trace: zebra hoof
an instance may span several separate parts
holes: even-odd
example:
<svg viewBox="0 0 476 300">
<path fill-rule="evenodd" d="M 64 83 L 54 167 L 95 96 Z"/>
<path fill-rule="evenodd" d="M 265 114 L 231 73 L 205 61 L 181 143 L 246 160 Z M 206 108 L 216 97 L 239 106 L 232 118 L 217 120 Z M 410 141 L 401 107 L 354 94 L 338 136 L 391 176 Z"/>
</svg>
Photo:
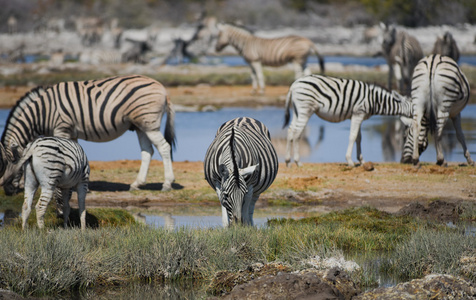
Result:
<svg viewBox="0 0 476 300">
<path fill-rule="evenodd" d="M 162 192 L 163 190 L 163 192 L 172 190 L 171 184 L 164 184 L 161 190 Z"/>
<path fill-rule="evenodd" d="M 135 191 L 140 190 L 140 189 L 139 185 L 138 185 L 134 183 L 130 185 L 130 187 L 129 191 Z"/>
</svg>

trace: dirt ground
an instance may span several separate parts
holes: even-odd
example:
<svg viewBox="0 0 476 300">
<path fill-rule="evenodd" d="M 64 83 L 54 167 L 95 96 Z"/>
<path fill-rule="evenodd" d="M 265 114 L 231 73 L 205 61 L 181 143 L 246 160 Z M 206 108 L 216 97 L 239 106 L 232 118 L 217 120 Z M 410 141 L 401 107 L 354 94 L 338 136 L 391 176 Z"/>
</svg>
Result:
<svg viewBox="0 0 476 300">
<path fill-rule="evenodd" d="M 305 164 L 300 169 L 295 166 L 288 168 L 281 163 L 276 182 L 261 196 L 256 209 L 274 206 L 291 208 L 297 211 L 307 211 L 326 212 L 331 210 L 355 206 L 370 205 L 393 213 L 411 202 L 418 201 L 424 204 L 437 199 L 451 202 L 476 201 L 476 168 L 458 166 L 455 162 L 448 167 L 439 167 L 430 162 L 424 164 L 420 169 L 396 163 L 375 163 L 373 171 L 366 171 L 364 167 L 349 168 L 343 163 L 325 163 Z M 133 182 L 141 162 L 124 160 L 111 162 L 91 161 L 91 182 L 87 202 L 90 207 L 99 206 L 166 210 L 174 208 L 183 210 L 201 207 L 214 207 L 219 205 L 216 195 L 204 179 L 203 162 L 177 162 L 173 164 L 176 179 L 172 192 L 160 192 L 163 176 L 162 162 L 154 160 L 149 171 L 148 183 L 141 191 L 129 192 L 129 184 Z M 167 88 L 173 103 L 179 106 L 201 108 L 209 105 L 216 106 L 240 106 L 283 105 L 288 86 L 268 86 L 265 95 L 251 95 L 251 86 L 218 86 L 200 85 L 195 87 L 181 87 Z M 6 88 L 0 89 L 0 107 L 11 107 L 29 88 Z"/>
</svg>

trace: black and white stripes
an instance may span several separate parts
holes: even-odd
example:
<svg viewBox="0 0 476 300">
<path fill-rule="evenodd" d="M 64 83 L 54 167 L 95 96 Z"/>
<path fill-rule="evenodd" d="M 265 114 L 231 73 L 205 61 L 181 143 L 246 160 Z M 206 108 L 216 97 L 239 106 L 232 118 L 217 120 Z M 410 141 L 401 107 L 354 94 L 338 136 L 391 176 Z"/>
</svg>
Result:
<svg viewBox="0 0 476 300">
<path fill-rule="evenodd" d="M 24 202 L 22 210 L 22 227 L 25 228 L 31 211 L 31 206 L 38 187 L 41 187 L 41 194 L 36 206 L 37 221 L 39 228 L 44 228 L 44 223 L 43 218 L 49 203 L 55 195 L 61 195 L 62 199 L 57 199 L 63 206 L 64 226 L 66 227 L 68 223 L 70 208 L 69 202 L 73 190 L 77 191 L 81 225 L 81 229 L 85 229 L 86 223 L 86 218 L 85 199 L 88 187 L 90 170 L 88 160 L 83 150 L 79 144 L 71 140 L 55 137 L 42 137 L 28 144 L 21 155 L 16 147 L 13 151 L 14 161 L 10 164 L 0 182 L 1 185 L 11 185 L 15 175 L 19 173 L 20 169 L 24 169 L 25 183 Z M 58 188 L 59 192 L 54 193 Z"/>
<path fill-rule="evenodd" d="M 291 148 L 294 144 L 294 160 L 299 166 L 299 145 L 298 141 L 309 119 L 314 113 L 324 120 L 332 122 L 340 122 L 347 119 L 351 119 L 351 125 L 348 148 L 346 154 L 346 159 L 349 166 L 354 166 L 351 156 L 353 143 L 357 143 L 357 159 L 363 164 L 363 158 L 361 154 L 361 123 L 373 115 L 398 115 L 412 117 L 412 108 L 410 100 L 405 97 L 377 86 L 354 80 L 337 78 L 319 75 L 309 75 L 296 80 L 291 86 L 287 95 L 285 107 L 285 126 L 289 123 L 290 115 L 289 111 L 291 102 L 294 108 L 292 121 L 288 131 L 285 161 L 289 167 L 291 159 Z"/>
<path fill-rule="evenodd" d="M 442 135 L 443 128 L 449 118 L 452 120 L 456 131 L 456 136 L 463 148 L 464 155 L 469 165 L 475 165 L 466 146 L 464 135 L 461 126 L 461 112 L 469 101 L 470 89 L 468 81 L 456 62 L 448 56 L 442 56 L 437 54 L 428 56 L 420 60 L 414 71 L 412 83 L 412 102 L 414 103 L 413 130 L 413 136 L 421 132 L 424 118 L 428 118 L 429 123 L 428 128 L 434 134 L 437 157 L 437 164 L 441 165 L 445 164 L 444 157 L 440 140 Z M 417 151 L 418 143 L 413 143 L 413 162 L 416 166 L 419 162 L 419 151 Z"/>
<path fill-rule="evenodd" d="M 136 181 L 131 185 L 131 189 L 136 189 L 145 183 L 149 165 L 153 151 L 152 144 L 156 147 L 163 159 L 164 165 L 165 179 L 163 189 L 170 189 L 174 178 L 171 159 L 171 151 L 175 141 L 174 124 L 174 111 L 163 85 L 150 78 L 137 75 L 106 78 L 101 80 L 91 80 L 79 82 L 63 82 L 46 88 L 40 87 L 33 90 L 20 99 L 10 113 L 1 141 L 7 153 L 14 143 L 21 148 L 38 136 L 58 136 L 75 140 L 80 139 L 97 142 L 103 142 L 112 140 L 120 136 L 127 130 L 135 130 L 138 136 L 142 154 L 142 163 Z M 163 135 L 159 130 L 163 113 L 167 113 L 166 127 Z"/>
<path fill-rule="evenodd" d="M 318 57 L 322 73 L 324 73 L 324 59 L 318 52 L 317 48 L 312 41 L 303 37 L 294 35 L 271 39 L 261 38 L 254 35 L 245 29 L 227 24 L 218 24 L 219 34 L 216 46 L 216 52 L 220 51 L 228 45 L 232 45 L 246 61 L 251 66 L 251 72 L 253 92 L 256 92 L 259 86 L 259 93 L 264 93 L 265 88 L 262 65 L 269 66 L 281 66 L 289 63 L 293 63 L 295 71 L 295 78 L 310 74 L 310 70 L 306 68 L 307 58 L 312 52 Z"/>
<path fill-rule="evenodd" d="M 254 206 L 259 197 L 272 183 L 277 175 L 278 167 L 278 159 L 270 138 L 269 132 L 265 125 L 257 120 L 245 117 L 241 117 L 229 121 L 220 126 L 213 141 L 207 150 L 204 161 L 204 167 L 205 177 L 209 184 L 217 193 L 222 206 L 222 221 L 224 226 L 234 223 L 241 223 L 253 225 Z"/>
</svg>

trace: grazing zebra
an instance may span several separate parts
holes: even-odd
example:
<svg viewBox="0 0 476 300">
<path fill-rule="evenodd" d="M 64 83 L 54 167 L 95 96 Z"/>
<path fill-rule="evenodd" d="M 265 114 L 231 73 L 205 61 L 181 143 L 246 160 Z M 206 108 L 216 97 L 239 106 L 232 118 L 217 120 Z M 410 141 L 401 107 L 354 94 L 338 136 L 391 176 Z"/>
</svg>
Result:
<svg viewBox="0 0 476 300">
<path fill-rule="evenodd" d="M 475 165 L 466 146 L 464 135 L 461 126 L 461 112 L 467 104 L 469 100 L 470 89 L 468 81 L 455 61 L 449 57 L 436 54 L 428 56 L 422 59 L 415 68 L 412 83 L 412 101 L 414 105 L 413 125 L 412 129 L 413 136 L 420 132 L 424 126 L 422 122 L 423 118 L 428 118 L 430 131 L 434 136 L 437 155 L 437 165 L 445 165 L 444 155 L 442 151 L 441 140 L 443 128 L 450 117 L 456 130 L 456 136 L 463 148 L 464 155 L 469 165 Z M 413 165 L 419 165 L 419 153 L 417 149 L 419 143 L 413 143 Z"/>
<path fill-rule="evenodd" d="M 404 123 L 406 126 L 404 132 L 404 142 L 401 159 L 400 163 L 408 164 L 412 163 L 413 150 L 414 144 L 414 139 L 413 135 L 412 126 L 413 119 L 404 117 L 402 117 L 401 120 L 405 120 Z M 419 155 L 421 155 L 426 149 L 428 145 L 428 136 L 429 120 L 425 117 L 423 117 L 421 122 L 422 126 L 418 138 L 418 145 Z"/>
<path fill-rule="evenodd" d="M 294 110 L 291 124 L 288 131 L 285 160 L 288 167 L 291 163 L 291 147 L 294 146 L 294 161 L 299 167 L 299 145 L 298 141 L 310 117 L 314 113 L 324 120 L 331 122 L 340 122 L 351 118 L 349 142 L 346 154 L 346 159 L 349 166 L 354 166 L 351 156 L 354 142 L 356 142 L 357 150 L 357 159 L 363 164 L 363 158 L 361 152 L 361 123 L 373 115 L 398 115 L 412 117 L 412 105 L 409 98 L 401 95 L 394 91 L 391 92 L 381 87 L 355 80 L 336 78 L 319 75 L 309 75 L 296 80 L 291 86 L 287 95 L 285 107 L 285 118 L 284 127 L 288 125 L 290 117 L 290 106 L 292 101 Z"/>
<path fill-rule="evenodd" d="M 423 52 L 419 43 L 414 37 L 403 31 L 398 32 L 394 26 L 387 26 L 381 22 L 381 26 L 383 30 L 383 39 L 382 46 L 383 54 L 386 59 L 389 66 L 388 83 L 388 89 L 391 90 L 392 88 L 393 75 L 395 75 L 399 91 L 406 95 L 410 95 L 411 89 L 411 81 L 414 67 L 423 56 Z"/>
<path fill-rule="evenodd" d="M 447 31 L 443 36 L 444 37 L 438 37 L 436 41 L 435 42 L 432 52 L 432 54 L 438 54 L 451 57 L 454 61 L 458 62 L 460 57 L 460 53 L 457 45 L 451 33 Z"/>
<path fill-rule="evenodd" d="M 271 141 L 269 132 L 265 125 L 257 120 L 246 117 L 241 117 L 229 121 L 221 125 L 216 134 L 215 138 L 209 147 L 205 155 L 204 166 L 205 177 L 211 187 L 216 190 L 222 207 L 222 217 L 223 227 L 235 223 L 241 223 L 253 226 L 253 215 L 255 204 L 259 197 L 272 183 L 277 175 L 278 167 L 278 158 Z"/>
<path fill-rule="evenodd" d="M 308 75 L 312 72 L 306 66 L 307 62 L 307 58 L 312 51 L 316 54 L 319 60 L 322 74 L 324 71 L 324 59 L 318 52 L 317 48 L 312 41 L 303 37 L 293 35 L 279 38 L 269 39 L 261 38 L 254 35 L 245 29 L 227 24 L 218 24 L 219 33 L 216 45 L 216 51 L 218 52 L 228 45 L 232 45 L 235 48 L 251 67 L 251 71 L 253 94 L 257 91 L 258 84 L 260 89 L 259 93 L 264 93 L 265 86 L 262 65 L 269 66 L 282 66 L 292 61 L 295 69 L 295 79 L 300 78 L 303 74 Z"/>
<path fill-rule="evenodd" d="M 30 215 L 32 202 L 38 187 L 41 187 L 41 194 L 36 206 L 37 223 L 39 228 L 44 228 L 44 214 L 49 203 L 54 196 L 57 189 L 59 190 L 62 198 L 64 222 L 65 229 L 68 223 L 70 211 L 69 201 L 71 197 L 73 189 L 77 191 L 81 225 L 81 229 L 84 230 L 86 226 L 86 219 L 85 198 L 87 193 L 90 170 L 88 160 L 81 146 L 76 142 L 66 139 L 55 137 L 43 137 L 35 140 L 27 145 L 20 156 L 18 147 L 13 145 L 11 150 L 14 160 L 7 168 L 5 173 L 0 182 L 1 185 L 11 184 L 17 173 L 21 173 L 20 169 L 24 169 L 25 177 L 25 188 L 24 201 L 22 209 L 22 228 L 25 229 L 29 215 Z M 5 151 L 2 144 L 0 144 L 1 151 Z"/>
<path fill-rule="evenodd" d="M 38 136 L 58 136 L 75 140 L 80 139 L 97 142 L 104 142 L 116 139 L 128 130 L 136 130 L 141 150 L 142 162 L 137 178 L 130 186 L 131 190 L 137 189 L 146 183 L 146 179 L 154 145 L 158 150 L 163 159 L 165 178 L 162 190 L 170 190 L 174 177 L 171 150 L 175 143 L 174 122 L 175 113 L 166 91 L 162 84 L 150 78 L 138 75 L 132 75 L 77 82 L 63 82 L 46 88 L 40 87 L 34 89 L 21 98 L 12 109 L 6 123 L 1 142 L 8 153 L 11 146 L 15 143 L 21 149 Z M 161 120 L 165 112 L 167 114 L 164 136 L 160 131 Z M 0 158 L 0 163 L 8 164 L 12 155 L 7 155 Z"/>
</svg>

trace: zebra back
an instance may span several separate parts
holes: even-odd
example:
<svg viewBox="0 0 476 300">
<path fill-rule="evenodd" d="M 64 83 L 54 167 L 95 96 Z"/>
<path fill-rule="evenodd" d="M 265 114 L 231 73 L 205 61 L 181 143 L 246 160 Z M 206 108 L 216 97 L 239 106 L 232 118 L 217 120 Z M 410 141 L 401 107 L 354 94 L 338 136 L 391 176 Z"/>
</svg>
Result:
<svg viewBox="0 0 476 300">
<path fill-rule="evenodd" d="M 412 83 L 412 102 L 426 105 L 426 114 L 429 118 L 429 128 L 433 134 L 437 126 L 437 110 L 448 112 L 451 117 L 457 115 L 467 104 L 469 100 L 470 90 L 468 81 L 456 62 L 450 57 L 437 54 L 433 54 L 422 59 L 415 68 Z"/>
<path fill-rule="evenodd" d="M 258 195 L 268 188 L 274 180 L 276 176 L 278 168 L 278 160 L 277 155 L 271 141 L 269 132 L 265 125 L 257 120 L 251 118 L 243 117 L 231 120 L 221 125 L 217 132 L 215 139 L 209 147 L 206 153 L 204 163 L 205 178 L 212 188 L 216 189 L 216 180 L 220 181 L 221 177 L 218 167 L 222 164 L 226 165 L 236 181 L 239 174 L 237 168 L 241 169 L 258 164 L 259 166 L 253 176 L 247 179 L 247 184 L 254 184 L 253 193 Z M 232 154 L 227 162 L 223 158 L 228 153 Z"/>
</svg>

